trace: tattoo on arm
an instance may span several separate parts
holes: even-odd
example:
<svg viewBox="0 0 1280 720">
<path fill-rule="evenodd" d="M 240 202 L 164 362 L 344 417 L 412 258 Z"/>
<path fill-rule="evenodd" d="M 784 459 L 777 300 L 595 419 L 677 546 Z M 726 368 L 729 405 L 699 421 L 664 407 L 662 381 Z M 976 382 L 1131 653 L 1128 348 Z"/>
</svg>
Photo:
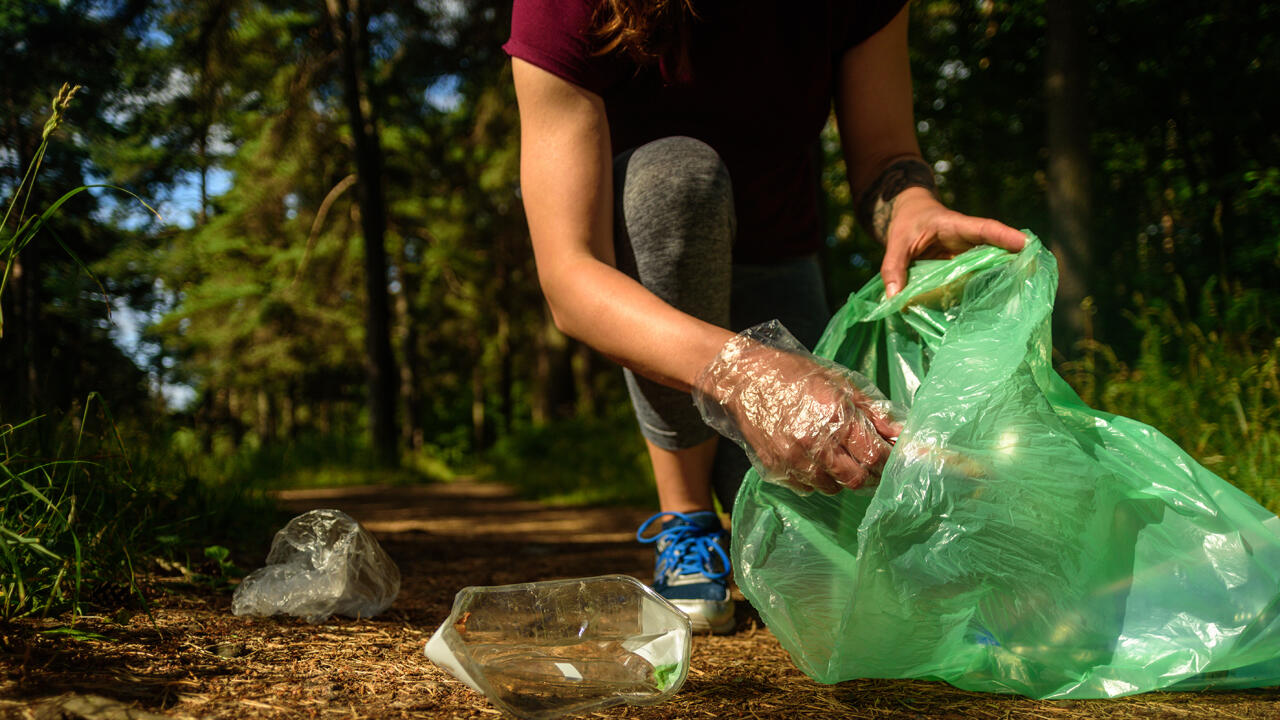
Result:
<svg viewBox="0 0 1280 720">
<path fill-rule="evenodd" d="M 888 228 L 893 216 L 895 200 L 902 191 L 910 187 L 923 187 L 936 196 L 936 186 L 931 168 L 919 158 L 906 158 L 893 163 L 881 173 L 859 199 L 857 207 L 857 219 L 873 237 L 882 243 L 886 240 Z"/>
<path fill-rule="evenodd" d="M 893 210 L 896 196 L 886 199 L 876 198 L 870 224 L 867 227 L 875 239 L 884 242 L 887 237 L 888 227 L 892 218 Z"/>
</svg>

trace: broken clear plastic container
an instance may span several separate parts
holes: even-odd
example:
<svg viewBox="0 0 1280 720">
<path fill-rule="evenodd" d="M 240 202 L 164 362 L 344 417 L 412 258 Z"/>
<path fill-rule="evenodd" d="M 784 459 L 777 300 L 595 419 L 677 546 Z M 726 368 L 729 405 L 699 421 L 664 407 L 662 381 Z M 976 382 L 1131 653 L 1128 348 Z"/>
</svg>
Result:
<svg viewBox="0 0 1280 720">
<path fill-rule="evenodd" d="M 663 702 L 675 694 L 686 680 L 690 655 L 691 623 L 686 615 L 641 582 L 629 576 L 614 575 L 499 586 L 463 588 L 456 596 L 452 612 L 428 642 L 425 655 L 503 710 L 523 719 L 543 720 L 618 704 L 648 705 Z"/>
</svg>

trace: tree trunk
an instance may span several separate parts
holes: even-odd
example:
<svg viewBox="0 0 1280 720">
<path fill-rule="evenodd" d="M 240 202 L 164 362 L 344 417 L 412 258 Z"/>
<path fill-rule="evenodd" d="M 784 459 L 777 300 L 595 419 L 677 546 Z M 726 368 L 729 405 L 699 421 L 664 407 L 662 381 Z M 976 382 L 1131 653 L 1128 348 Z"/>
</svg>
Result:
<svg viewBox="0 0 1280 720">
<path fill-rule="evenodd" d="M 1090 234 L 1091 206 L 1087 113 L 1086 6 L 1074 0 L 1047 0 L 1046 96 L 1049 162 L 1048 175 L 1048 205 L 1050 217 L 1050 240 L 1059 264 L 1060 277 L 1056 311 L 1058 346 L 1068 350 L 1086 336 L 1088 322 L 1082 303 L 1092 292 L 1087 279 L 1095 268 Z"/>
<path fill-rule="evenodd" d="M 533 384 L 530 402 L 530 421 L 533 426 L 538 427 L 545 425 L 550 418 L 550 409 L 547 388 L 551 375 L 551 354 L 552 350 L 546 338 L 548 333 L 544 327 L 543 332 L 536 334 L 535 357 L 533 372 Z"/>
<path fill-rule="evenodd" d="M 366 318 L 366 362 L 370 400 L 369 407 L 373 446 L 379 463 L 388 466 L 399 464 L 395 424 L 397 375 L 390 342 L 389 309 L 385 247 L 386 211 L 382 185 L 382 154 L 374 110 L 368 98 L 364 74 L 368 68 L 367 9 L 361 0 L 325 0 L 332 32 L 341 54 L 344 100 L 355 145 L 358 198 L 365 259 Z"/>
<path fill-rule="evenodd" d="M 574 356 L 571 361 L 576 399 L 576 410 L 579 417 L 599 417 L 599 410 L 594 386 L 596 373 L 595 351 L 584 343 L 577 343 L 574 352 Z"/>
<path fill-rule="evenodd" d="M 396 315 L 398 319 L 401 360 L 400 368 L 401 428 L 402 440 L 408 448 L 415 452 L 422 450 L 424 435 L 420 420 L 421 405 L 417 369 L 422 363 L 418 353 L 418 334 L 410 298 L 416 297 L 416 275 L 409 270 L 410 261 L 402 243 L 402 250 L 399 257 L 400 273 L 400 289 L 395 298 Z"/>
<path fill-rule="evenodd" d="M 511 297 L 513 289 L 508 281 L 510 276 L 509 263 L 509 245 L 506 233 L 500 232 L 495 235 L 494 250 L 495 301 L 496 311 L 496 340 L 499 356 L 499 388 L 500 416 L 496 429 L 500 435 L 507 435 L 513 427 L 514 387 L 514 376 L 513 355 L 511 347 L 511 326 L 512 306 Z"/>
<path fill-rule="evenodd" d="M 487 443 L 485 401 L 485 388 L 483 363 L 478 360 L 473 365 L 471 381 L 472 389 L 472 399 L 471 414 L 473 434 L 473 451 L 478 454 L 486 449 Z"/>
<path fill-rule="evenodd" d="M 497 340 L 499 347 L 500 360 L 499 375 L 499 398 L 501 405 L 501 415 L 498 432 L 503 435 L 510 433 L 513 427 L 514 389 L 514 370 L 513 355 L 510 345 L 510 316 L 504 304 L 500 303 L 498 314 L 498 323 Z"/>
<path fill-rule="evenodd" d="M 296 437 L 297 409 L 296 397 L 297 393 L 296 386 L 290 383 L 281 397 L 279 414 L 280 416 L 278 432 L 284 438 L 291 440 Z"/>
<path fill-rule="evenodd" d="M 256 432 L 261 442 L 265 444 L 276 439 L 276 422 L 274 396 L 262 387 L 257 390 L 257 401 Z"/>
<path fill-rule="evenodd" d="M 233 448 L 239 448 L 243 440 L 246 426 L 243 420 L 239 392 L 232 388 L 228 388 L 227 397 L 228 428 L 231 434 Z"/>
<path fill-rule="evenodd" d="M 332 402 L 328 397 L 324 397 L 319 401 L 316 413 L 316 426 L 322 436 L 328 436 L 332 431 L 332 415 L 333 413 Z"/>
<path fill-rule="evenodd" d="M 208 127 L 202 127 L 198 140 L 199 192 L 200 201 L 197 220 L 197 225 L 201 227 L 206 226 L 208 219 L 208 179 L 209 165 L 207 153 Z"/>
<path fill-rule="evenodd" d="M 539 337 L 535 379 L 536 385 L 532 410 L 534 425 L 541 425 L 552 420 L 572 417 L 575 409 L 575 379 L 572 364 L 573 342 L 556 328 L 547 310 L 544 314 L 544 327 Z"/>
</svg>

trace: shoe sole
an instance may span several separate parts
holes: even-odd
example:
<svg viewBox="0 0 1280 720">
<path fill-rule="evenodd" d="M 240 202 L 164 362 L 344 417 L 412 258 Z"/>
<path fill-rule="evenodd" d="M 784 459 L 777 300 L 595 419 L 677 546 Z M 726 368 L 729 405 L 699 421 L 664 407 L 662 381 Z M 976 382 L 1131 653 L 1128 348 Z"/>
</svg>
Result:
<svg viewBox="0 0 1280 720">
<path fill-rule="evenodd" d="M 719 616 L 708 617 L 705 612 L 705 607 L 700 604 L 684 603 L 678 599 L 669 601 L 687 615 L 691 622 L 692 632 L 699 633 L 726 634 L 732 632 L 736 626 L 736 621 L 733 604 L 730 603 L 726 614 Z"/>
</svg>

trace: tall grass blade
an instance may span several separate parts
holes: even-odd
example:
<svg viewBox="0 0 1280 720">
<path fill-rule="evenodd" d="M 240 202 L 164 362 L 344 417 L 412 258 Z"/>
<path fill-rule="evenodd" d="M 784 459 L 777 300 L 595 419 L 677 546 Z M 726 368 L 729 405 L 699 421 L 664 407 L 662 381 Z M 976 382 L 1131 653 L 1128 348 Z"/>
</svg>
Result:
<svg viewBox="0 0 1280 720">
<path fill-rule="evenodd" d="M 159 213 L 137 195 L 121 187 L 108 184 L 96 184 L 81 186 L 65 193 L 37 217 L 27 217 L 27 210 L 48 145 L 49 139 L 61 124 L 72 99 L 81 86 L 64 83 L 51 104 L 52 111 L 44 126 L 40 143 L 0 221 L 0 237 L 7 226 L 15 208 L 20 206 L 18 213 L 18 228 L 0 247 L 0 256 L 3 256 L 4 266 L 0 274 L 0 296 L 2 296 L 16 261 L 17 256 L 32 240 L 53 214 L 57 212 L 66 201 L 78 194 L 93 188 L 104 188 L 121 192 L 134 198 L 159 219 Z M 107 294 L 102 284 L 81 260 L 60 239 L 54 238 L 58 243 L 101 289 L 105 298 Z M 0 305 L 0 339 L 3 338 L 4 324 L 3 307 Z"/>
<path fill-rule="evenodd" d="M 4 527 L 0 527 L 0 535 L 6 536 L 11 539 L 4 544 L 8 547 L 16 545 L 23 546 L 57 561 L 62 561 L 62 557 L 44 547 L 41 543 L 39 538 L 31 538 L 20 535 Z"/>
</svg>

